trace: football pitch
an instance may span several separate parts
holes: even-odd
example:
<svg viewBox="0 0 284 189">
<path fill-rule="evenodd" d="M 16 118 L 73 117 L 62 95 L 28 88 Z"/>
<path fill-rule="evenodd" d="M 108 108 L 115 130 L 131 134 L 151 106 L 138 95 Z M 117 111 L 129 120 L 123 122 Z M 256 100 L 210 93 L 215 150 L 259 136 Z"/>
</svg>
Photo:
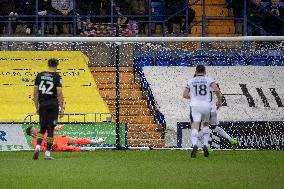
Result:
<svg viewBox="0 0 284 189">
<path fill-rule="evenodd" d="M 272 189 L 283 188 L 284 184 L 284 151 L 216 151 L 208 158 L 203 157 L 203 153 L 199 153 L 196 159 L 190 158 L 190 151 L 155 150 L 147 151 L 122 151 L 100 150 L 99 151 L 79 153 L 52 153 L 56 160 L 52 161 L 44 161 L 42 152 L 39 161 L 32 161 L 32 152 L 0 152 L 0 188 L 23 189 L 29 188 L 62 189 L 102 189 L 107 188 L 130 189 L 139 188 L 152 189 L 167 188 L 171 189 L 192 188 L 205 189 L 210 188 L 223 189 L 235 189 L 246 188 L 265 189 L 270 188 Z"/>
</svg>

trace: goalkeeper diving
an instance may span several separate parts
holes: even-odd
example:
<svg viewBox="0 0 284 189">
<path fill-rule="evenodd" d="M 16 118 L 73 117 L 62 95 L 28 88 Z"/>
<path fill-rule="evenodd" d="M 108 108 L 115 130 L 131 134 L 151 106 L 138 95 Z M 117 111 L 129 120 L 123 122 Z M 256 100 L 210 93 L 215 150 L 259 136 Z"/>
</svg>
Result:
<svg viewBox="0 0 284 189">
<path fill-rule="evenodd" d="M 105 142 L 105 139 L 101 138 L 92 139 L 80 138 L 75 138 L 69 137 L 65 135 L 58 135 L 54 136 L 54 139 L 52 147 L 52 151 L 58 152 L 61 151 L 77 152 L 84 151 L 90 151 L 95 149 L 92 147 L 86 147 L 77 146 L 75 145 L 79 145 L 96 144 Z M 28 127 L 26 130 L 26 134 L 32 137 L 32 144 L 34 148 L 36 147 L 37 143 L 37 136 L 39 132 L 39 130 L 34 127 Z M 45 133 L 44 138 L 41 144 L 41 150 L 46 152 L 47 148 L 47 133 Z M 65 125 L 59 125 L 54 128 L 55 132 L 63 129 Z"/>
</svg>

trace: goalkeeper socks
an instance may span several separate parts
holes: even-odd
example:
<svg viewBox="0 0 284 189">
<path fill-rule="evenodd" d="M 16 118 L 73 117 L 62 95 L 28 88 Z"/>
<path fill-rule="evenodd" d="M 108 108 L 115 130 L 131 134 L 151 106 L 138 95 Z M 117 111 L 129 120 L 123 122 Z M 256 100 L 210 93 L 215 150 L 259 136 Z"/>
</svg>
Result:
<svg viewBox="0 0 284 189">
<path fill-rule="evenodd" d="M 223 137 L 230 141 L 232 140 L 232 137 L 227 134 L 221 127 L 217 126 L 216 129 L 217 133 Z"/>
<path fill-rule="evenodd" d="M 196 129 L 191 129 L 191 140 L 192 146 L 196 146 L 197 145 L 198 137 L 198 130 Z"/>
<path fill-rule="evenodd" d="M 50 153 L 51 155 L 50 151 L 47 150 L 45 153 L 45 157 L 50 157 Z"/>
<path fill-rule="evenodd" d="M 78 138 L 80 139 L 75 139 L 73 140 L 74 144 L 79 144 L 84 145 L 93 143 L 92 142 L 92 141 L 88 139 L 82 139 Z"/>
<path fill-rule="evenodd" d="M 203 127 L 202 130 L 203 136 L 202 141 L 204 146 L 209 147 L 209 142 L 211 131 L 212 130 L 208 127 Z"/>
<path fill-rule="evenodd" d="M 47 139 L 47 151 L 51 151 L 52 149 L 53 141 L 53 137 L 47 137 L 46 141 Z"/>
<path fill-rule="evenodd" d="M 37 138 L 37 145 L 39 145 L 40 146 L 43 140 L 44 136 L 44 134 L 38 133 Z"/>
</svg>

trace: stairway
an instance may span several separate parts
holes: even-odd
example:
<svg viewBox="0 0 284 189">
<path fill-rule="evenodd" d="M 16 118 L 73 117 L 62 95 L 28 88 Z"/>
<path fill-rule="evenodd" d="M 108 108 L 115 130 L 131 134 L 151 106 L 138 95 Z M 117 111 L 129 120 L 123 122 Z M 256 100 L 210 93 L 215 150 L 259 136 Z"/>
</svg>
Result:
<svg viewBox="0 0 284 189">
<path fill-rule="evenodd" d="M 134 82 L 134 75 L 132 67 L 121 67 L 120 70 L 120 122 L 124 122 L 128 123 L 128 145 L 134 147 L 150 146 L 153 147 L 164 147 L 164 139 L 162 139 L 162 132 L 157 130 L 158 126 L 151 111 L 148 106 L 147 99 L 145 95 L 144 96 L 140 86 L 141 85 Z M 115 83 L 116 81 L 116 72 L 115 67 L 90 67 L 91 71 L 101 95 L 107 104 L 111 112 L 115 114 L 115 109 L 116 87 Z"/>
<path fill-rule="evenodd" d="M 212 37 L 223 37 L 240 36 L 240 34 L 236 34 L 236 32 L 235 25 L 233 20 L 211 20 L 206 22 L 206 28 L 207 36 Z M 226 7 L 226 0 L 206 0 L 206 16 L 209 17 L 217 17 L 230 18 L 229 14 L 229 10 Z M 198 24 L 192 27 L 190 36 L 195 37 L 203 36 L 202 35 L 202 17 L 203 9 L 202 0 L 200 0 L 198 3 L 192 6 L 196 13 L 196 18 L 195 18 L 198 23 Z M 190 3 L 192 3 L 196 0 L 190 0 Z"/>
</svg>

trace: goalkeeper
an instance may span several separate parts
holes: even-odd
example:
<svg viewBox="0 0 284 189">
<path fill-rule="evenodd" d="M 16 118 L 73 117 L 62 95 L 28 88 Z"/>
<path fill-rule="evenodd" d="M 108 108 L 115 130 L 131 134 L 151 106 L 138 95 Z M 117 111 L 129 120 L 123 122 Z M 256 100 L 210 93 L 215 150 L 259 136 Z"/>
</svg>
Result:
<svg viewBox="0 0 284 189">
<path fill-rule="evenodd" d="M 103 138 L 91 139 L 93 140 L 82 138 L 73 138 L 63 135 L 56 135 L 58 136 L 54 136 L 53 146 L 52 147 L 52 151 L 57 151 L 55 152 L 64 151 L 78 152 L 83 151 L 89 151 L 93 149 L 94 148 L 88 147 L 80 147 L 75 145 L 77 144 L 84 145 L 101 143 L 105 141 Z M 32 138 L 32 145 L 35 147 L 37 143 L 37 136 L 39 132 L 35 127 L 28 127 L 26 130 L 27 135 L 31 136 Z M 47 147 L 47 133 L 45 133 L 44 140 L 42 141 L 41 148 L 42 151 L 46 151 Z M 54 128 L 55 132 L 60 130 L 64 128 L 64 125 L 59 125 Z"/>
</svg>

